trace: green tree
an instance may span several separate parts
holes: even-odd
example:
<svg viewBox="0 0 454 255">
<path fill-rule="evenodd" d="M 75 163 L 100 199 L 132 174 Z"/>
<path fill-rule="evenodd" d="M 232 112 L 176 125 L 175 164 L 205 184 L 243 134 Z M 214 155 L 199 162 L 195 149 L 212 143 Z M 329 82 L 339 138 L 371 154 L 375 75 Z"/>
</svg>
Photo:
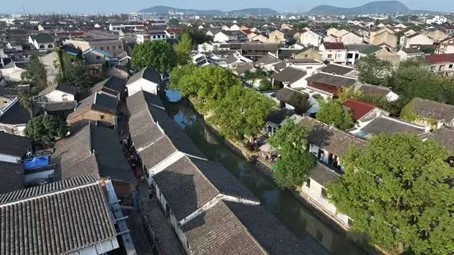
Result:
<svg viewBox="0 0 454 255">
<path fill-rule="evenodd" d="M 259 133 L 263 128 L 265 126 L 267 117 L 276 105 L 271 99 L 254 90 L 247 89 L 239 85 L 229 88 L 229 89 L 224 97 L 219 98 L 213 106 L 212 114 L 207 120 L 220 127 L 226 136 L 241 139 L 245 137 L 253 137 Z"/>
<path fill-rule="evenodd" d="M 29 63 L 28 64 L 28 69 L 27 71 L 23 73 L 21 78 L 26 81 L 31 83 L 31 85 L 35 87 L 40 91 L 47 87 L 47 75 L 45 67 L 40 61 L 38 55 L 34 54 L 31 58 Z"/>
<path fill-rule="evenodd" d="M 61 138 L 67 135 L 68 129 L 65 122 L 63 122 L 50 115 L 42 115 L 32 119 L 28 122 L 26 126 L 25 131 L 26 136 L 32 139 L 33 141 L 49 145 L 54 142 L 57 137 Z"/>
<path fill-rule="evenodd" d="M 170 20 L 169 18 L 168 25 L 171 26 L 177 26 L 181 23 L 180 22 L 178 19 L 172 18 Z"/>
<path fill-rule="evenodd" d="M 73 86 L 77 88 L 83 92 L 88 90 L 94 84 L 94 80 L 88 75 L 87 69 L 83 61 L 77 60 L 72 63 L 67 59 L 64 59 L 64 68 L 65 69 L 61 68 L 60 73 L 57 78 L 58 82 L 67 84 Z"/>
<path fill-rule="evenodd" d="M 380 245 L 389 250 L 401 253 L 406 249 L 411 251 L 415 254 L 450 254 L 454 249 L 454 218 L 452 214 L 454 210 L 454 191 L 452 182 L 454 178 L 453 169 L 446 163 L 449 153 L 433 141 L 422 141 L 419 137 L 408 134 L 400 134 L 391 136 L 378 136 L 372 139 L 366 149 L 361 151 L 354 149 L 348 152 L 342 159 L 345 172 L 340 181 L 327 187 L 329 197 L 340 211 L 350 216 L 353 221 L 352 230 L 368 234 L 372 242 Z"/>
<path fill-rule="evenodd" d="M 26 91 L 19 93 L 18 98 L 18 100 L 22 107 L 28 110 L 29 113 L 31 118 L 33 118 L 33 113 L 35 105 L 35 103 L 34 99 L 35 93 Z"/>
<path fill-rule="evenodd" d="M 161 73 L 171 72 L 172 68 L 176 66 L 178 60 L 175 52 L 171 45 L 164 41 L 158 40 L 156 41 L 151 41 L 136 45 L 132 52 L 132 66 L 137 69 L 140 69 L 145 67 L 149 67 Z"/>
<path fill-rule="evenodd" d="M 308 144 L 307 140 L 310 130 L 301 126 L 291 119 L 287 119 L 284 124 L 269 140 L 270 145 L 277 150 L 280 156 L 273 168 L 273 177 L 278 185 L 282 188 L 293 188 L 296 186 L 300 186 L 306 180 L 308 171 L 316 166 L 316 161 L 312 154 L 308 153 Z"/>
<path fill-rule="evenodd" d="M 353 127 L 354 123 L 352 115 L 340 102 L 336 101 L 331 101 L 327 102 L 320 102 L 320 111 L 316 114 L 316 118 L 321 121 L 327 124 L 332 125 L 343 130 Z"/>
<path fill-rule="evenodd" d="M 190 34 L 188 33 L 184 33 L 180 40 L 180 41 L 175 47 L 175 51 L 178 58 L 178 61 L 180 65 L 184 65 L 189 63 L 190 59 L 190 54 L 193 46 Z"/>
<path fill-rule="evenodd" d="M 311 105 L 309 101 L 309 95 L 304 93 L 300 93 L 296 92 L 298 93 L 292 93 L 289 102 L 295 109 L 295 113 L 299 114 L 303 114 L 307 112 Z"/>
<path fill-rule="evenodd" d="M 371 84 L 376 85 L 386 86 L 390 77 L 392 74 L 392 67 L 391 63 L 387 61 L 381 60 L 372 55 L 365 57 L 360 59 L 357 64 L 357 68 L 359 73 L 359 81 Z"/>
</svg>

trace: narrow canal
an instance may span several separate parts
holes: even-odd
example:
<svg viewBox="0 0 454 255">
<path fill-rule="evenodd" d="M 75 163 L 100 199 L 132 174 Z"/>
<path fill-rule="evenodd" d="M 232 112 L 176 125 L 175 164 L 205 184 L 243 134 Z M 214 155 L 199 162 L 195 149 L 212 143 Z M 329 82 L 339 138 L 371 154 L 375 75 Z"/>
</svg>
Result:
<svg viewBox="0 0 454 255">
<path fill-rule="evenodd" d="M 288 191 L 281 190 L 271 179 L 255 169 L 255 167 L 234 153 L 217 137 L 210 132 L 205 125 L 204 121 L 189 104 L 183 100 L 178 103 L 172 103 L 166 102 L 166 108 L 168 113 L 186 132 L 192 140 L 207 157 L 210 160 L 219 162 L 225 166 L 231 173 L 260 199 L 264 207 L 281 221 L 284 225 L 305 242 L 314 247 L 318 254 L 344 255 L 348 254 L 357 255 L 367 254 L 362 250 L 346 235 L 338 232 L 321 221 L 302 204 L 293 194 Z"/>
</svg>

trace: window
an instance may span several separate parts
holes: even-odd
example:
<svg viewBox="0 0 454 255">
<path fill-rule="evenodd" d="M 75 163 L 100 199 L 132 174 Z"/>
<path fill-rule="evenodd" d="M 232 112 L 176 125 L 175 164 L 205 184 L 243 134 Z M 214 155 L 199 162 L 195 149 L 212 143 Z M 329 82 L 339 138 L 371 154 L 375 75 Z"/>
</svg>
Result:
<svg viewBox="0 0 454 255">
<path fill-rule="evenodd" d="M 112 49 L 115 50 L 116 46 L 112 46 Z"/>
<path fill-rule="evenodd" d="M 352 221 L 349 217 L 348 219 L 348 225 L 351 226 L 352 226 Z"/>
<path fill-rule="evenodd" d="M 100 60 L 100 56 L 96 56 L 96 60 Z"/>
<path fill-rule="evenodd" d="M 110 50 L 110 48 L 111 47 L 107 46 L 107 50 Z"/>
<path fill-rule="evenodd" d="M 347 58 L 353 58 L 354 57 L 353 53 L 348 53 L 347 56 Z"/>
<path fill-rule="evenodd" d="M 104 50 L 104 47 L 100 47 L 101 50 Z"/>
<path fill-rule="evenodd" d="M 328 54 L 327 57 L 329 59 L 333 58 L 332 57 L 332 54 Z"/>
<path fill-rule="evenodd" d="M 309 189 L 310 187 L 310 179 L 308 179 L 306 183 L 306 185 Z"/>
<path fill-rule="evenodd" d="M 153 39 L 156 39 L 156 37 L 157 36 L 153 35 Z"/>
<path fill-rule="evenodd" d="M 100 119 L 103 120 L 105 119 L 105 116 L 104 115 L 100 115 Z"/>
<path fill-rule="evenodd" d="M 321 194 L 323 198 L 327 198 L 327 193 L 325 188 L 322 188 L 321 193 Z"/>
<path fill-rule="evenodd" d="M 120 49 L 123 47 L 120 45 L 117 47 Z"/>
<path fill-rule="evenodd" d="M 453 64 L 450 64 L 449 67 L 449 69 L 452 69 L 453 68 Z"/>
</svg>

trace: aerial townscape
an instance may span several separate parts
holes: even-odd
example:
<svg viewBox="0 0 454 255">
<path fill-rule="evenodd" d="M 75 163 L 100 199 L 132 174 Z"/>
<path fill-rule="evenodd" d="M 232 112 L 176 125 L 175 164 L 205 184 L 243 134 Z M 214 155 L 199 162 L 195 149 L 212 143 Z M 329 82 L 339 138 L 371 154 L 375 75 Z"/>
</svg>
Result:
<svg viewBox="0 0 454 255">
<path fill-rule="evenodd" d="M 304 7 L 310 1 L 141 1 L 79 1 L 20 1 L 0 4 L 0 254 L 171 255 L 368 255 L 454 255 L 454 2 L 441 0 L 387 1 L 317 1 L 318 6 Z"/>
</svg>

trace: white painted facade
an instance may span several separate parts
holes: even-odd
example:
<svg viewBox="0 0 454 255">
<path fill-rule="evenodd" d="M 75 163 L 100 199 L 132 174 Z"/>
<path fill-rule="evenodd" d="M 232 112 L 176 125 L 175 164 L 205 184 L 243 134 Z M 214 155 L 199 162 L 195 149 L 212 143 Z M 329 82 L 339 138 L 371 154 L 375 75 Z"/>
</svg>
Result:
<svg viewBox="0 0 454 255">
<path fill-rule="evenodd" d="M 127 84 L 128 96 L 130 96 L 142 90 L 153 94 L 157 94 L 159 85 L 155 83 L 150 81 L 143 78 L 141 78 L 129 84 Z"/>
<path fill-rule="evenodd" d="M 21 82 L 22 80 L 22 76 L 21 78 L 22 73 L 26 72 L 26 70 L 18 67 L 16 66 L 13 67 L 0 69 L 0 74 L 8 81 L 17 82 Z"/>
<path fill-rule="evenodd" d="M 58 90 L 55 90 L 43 96 L 47 102 L 63 102 L 74 101 L 75 99 L 74 95 L 63 92 Z"/>
<path fill-rule="evenodd" d="M 18 163 L 21 159 L 21 157 L 19 157 L 11 155 L 4 154 L 0 153 L 0 160 L 1 162 Z"/>
<path fill-rule="evenodd" d="M 431 39 L 425 35 L 421 34 L 417 34 L 419 35 L 405 36 L 404 35 L 401 39 L 400 43 L 403 47 L 404 48 L 410 48 L 414 45 L 425 45 L 429 46 L 434 44 L 434 40 Z"/>
<path fill-rule="evenodd" d="M 306 195 L 309 201 L 320 210 L 331 217 L 333 219 L 337 221 L 343 228 L 348 229 L 349 225 L 350 218 L 346 215 L 338 212 L 336 206 L 329 201 L 329 199 L 325 196 L 326 192 L 325 187 L 309 177 L 309 181 L 304 183 L 301 188 L 302 192 Z"/>
<path fill-rule="evenodd" d="M 309 30 L 301 34 L 300 39 L 300 43 L 304 44 L 306 46 L 312 45 L 313 46 L 319 47 L 321 43 L 322 39 L 322 37 L 316 33 L 312 31 Z"/>
</svg>

